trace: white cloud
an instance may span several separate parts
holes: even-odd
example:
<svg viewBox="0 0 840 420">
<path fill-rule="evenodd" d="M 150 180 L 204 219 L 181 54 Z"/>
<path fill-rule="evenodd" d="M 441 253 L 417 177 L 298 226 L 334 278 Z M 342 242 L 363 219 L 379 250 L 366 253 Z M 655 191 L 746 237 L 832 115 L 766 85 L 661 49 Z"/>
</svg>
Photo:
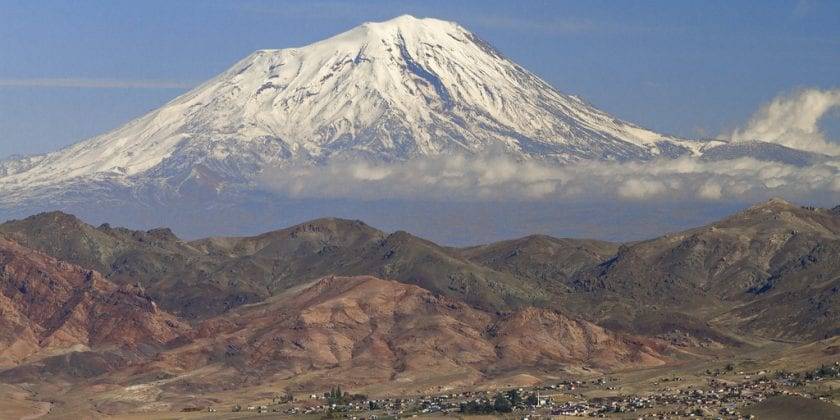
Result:
<svg viewBox="0 0 840 420">
<path fill-rule="evenodd" d="M 430 199 L 471 201 L 476 200 L 645 200 L 670 199 L 755 201 L 775 196 L 808 201 L 816 197 L 840 202 L 840 153 L 834 153 L 838 147 L 827 141 L 818 126 L 819 119 L 833 107 L 840 105 L 840 90 L 821 91 L 812 89 L 777 98 L 762 108 L 744 127 L 731 134 L 732 141 L 759 139 L 801 149 L 827 153 L 829 157 L 805 167 L 746 158 L 723 161 L 706 161 L 694 158 L 668 159 L 626 163 L 591 161 L 560 165 L 536 161 L 518 161 L 498 153 L 474 156 L 442 156 L 388 164 L 349 162 L 334 162 L 325 166 L 284 167 L 266 171 L 260 180 L 264 188 L 289 196 L 305 198 L 359 198 L 373 200 L 387 198 L 418 200 Z"/>
<path fill-rule="evenodd" d="M 722 190 L 721 186 L 717 183 L 710 180 L 701 185 L 698 190 L 697 195 L 701 198 L 709 200 L 717 200 L 722 198 Z"/>
<path fill-rule="evenodd" d="M 816 196 L 836 197 L 840 201 L 840 159 L 832 159 L 803 167 L 746 158 L 726 161 L 709 162 L 688 158 L 625 163 L 605 162 L 584 162 L 561 166 L 531 161 L 520 162 L 500 156 L 447 156 L 389 164 L 339 162 L 317 167 L 276 168 L 265 172 L 260 180 L 264 188 L 290 196 L 305 198 L 348 198 L 377 199 L 387 198 L 465 200 L 552 200 L 599 199 L 638 200 L 661 198 L 678 199 L 719 200 L 723 199 L 758 200 L 776 195 L 805 199 Z"/>
<path fill-rule="evenodd" d="M 758 140 L 775 143 L 798 149 L 833 155 L 840 155 L 840 146 L 829 142 L 819 128 L 819 120 L 834 107 L 840 107 L 840 89 L 826 90 L 806 89 L 789 96 L 779 96 L 763 107 L 754 115 L 745 127 L 735 130 L 729 137 L 734 141 L 741 141 Z"/>
<path fill-rule="evenodd" d="M 632 199 L 640 199 L 649 198 L 661 194 L 666 191 L 666 186 L 660 181 L 645 179 L 635 179 L 631 178 L 621 183 L 620 187 L 618 188 L 617 193 L 622 197 Z"/>
</svg>

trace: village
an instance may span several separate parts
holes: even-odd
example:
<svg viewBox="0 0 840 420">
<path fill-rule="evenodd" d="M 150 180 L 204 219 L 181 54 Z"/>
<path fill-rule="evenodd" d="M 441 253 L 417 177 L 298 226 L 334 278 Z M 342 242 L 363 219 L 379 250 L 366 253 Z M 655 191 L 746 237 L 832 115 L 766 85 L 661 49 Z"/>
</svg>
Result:
<svg viewBox="0 0 840 420">
<path fill-rule="evenodd" d="M 338 386 L 324 393 L 294 396 L 288 393 L 266 402 L 234 406 L 233 411 L 256 415 L 305 416 L 315 418 L 384 419 L 405 417 L 491 415 L 509 418 L 585 417 L 668 418 L 698 417 L 707 418 L 752 418 L 743 411 L 752 405 L 777 396 L 790 396 L 824 401 L 835 404 L 840 400 L 840 361 L 808 371 L 798 372 L 760 370 L 752 372 L 736 370 L 730 365 L 720 369 L 702 371 L 702 381 L 690 381 L 678 376 L 662 377 L 651 383 L 655 387 L 645 391 L 625 393 L 620 380 L 610 376 L 588 380 L 568 380 L 538 387 L 467 391 L 436 395 L 410 396 L 399 398 L 370 399 L 365 396 L 343 392 Z M 215 407 L 207 411 L 216 412 Z"/>
</svg>

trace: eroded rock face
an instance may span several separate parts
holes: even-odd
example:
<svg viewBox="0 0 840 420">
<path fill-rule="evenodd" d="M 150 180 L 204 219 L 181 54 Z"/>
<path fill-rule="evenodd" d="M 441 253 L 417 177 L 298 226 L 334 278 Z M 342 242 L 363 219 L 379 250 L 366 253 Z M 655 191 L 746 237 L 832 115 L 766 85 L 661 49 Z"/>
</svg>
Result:
<svg viewBox="0 0 840 420">
<path fill-rule="evenodd" d="M 285 294 L 263 304 L 242 308 L 219 318 L 204 322 L 199 328 L 192 345 L 168 353 L 163 357 L 167 363 L 178 364 L 177 360 L 200 364 L 221 362 L 231 364 L 243 370 L 269 375 L 280 372 L 284 375 L 306 374 L 313 382 L 320 377 L 342 378 L 358 385 L 387 381 L 420 381 L 425 378 L 440 378 L 458 371 L 464 376 L 459 379 L 472 381 L 504 371 L 537 367 L 559 369 L 565 366 L 585 366 L 604 369 L 657 366 L 666 363 L 665 346 L 654 340 L 644 340 L 612 332 L 587 322 L 570 318 L 556 311 L 528 307 L 511 313 L 486 312 L 416 286 L 372 277 L 327 277 L 302 290 Z"/>
<path fill-rule="evenodd" d="M 559 363 L 586 365 L 604 369 L 613 369 L 628 366 L 652 366 L 664 364 L 668 359 L 662 356 L 666 346 L 655 340 L 645 339 L 616 333 L 586 321 L 571 318 L 555 311 L 537 308 L 525 308 L 497 320 L 495 326 L 495 337 L 494 341 L 502 366 L 510 368 L 523 364 L 541 366 L 549 366 Z"/>
<path fill-rule="evenodd" d="M 96 272 L 52 258 L 4 239 L 0 238 L 0 330 L 0 364 L 8 366 L 24 360 L 68 351 L 109 346 L 130 348 L 161 346 L 188 330 L 188 326 L 171 315 L 159 310 L 155 302 L 138 287 L 115 285 Z"/>
</svg>

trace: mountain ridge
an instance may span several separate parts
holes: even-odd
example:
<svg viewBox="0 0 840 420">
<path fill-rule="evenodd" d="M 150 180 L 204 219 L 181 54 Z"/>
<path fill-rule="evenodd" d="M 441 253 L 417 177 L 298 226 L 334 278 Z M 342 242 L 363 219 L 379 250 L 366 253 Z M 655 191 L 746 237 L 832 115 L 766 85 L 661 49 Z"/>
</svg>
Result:
<svg viewBox="0 0 840 420">
<path fill-rule="evenodd" d="M 355 220 L 324 218 L 251 237 L 213 238 L 184 242 L 167 230 L 135 231 L 103 225 L 95 229 L 63 213 L 49 213 L 0 224 L 0 234 L 21 244 L 103 273 L 119 285 L 140 282 L 163 309 L 193 320 L 206 319 L 245 304 L 257 303 L 308 281 L 330 275 L 371 275 L 413 284 L 485 310 L 509 311 L 526 305 L 571 311 L 593 321 L 632 333 L 666 334 L 683 328 L 720 343 L 733 341 L 715 325 L 721 321 L 725 331 L 751 321 L 725 309 L 738 306 L 775 310 L 769 303 L 784 296 L 798 303 L 791 316 L 813 321 L 813 311 L 831 302 L 830 290 L 838 280 L 830 276 L 838 268 L 830 257 L 840 245 L 840 220 L 833 210 L 797 206 L 780 199 L 771 199 L 708 225 L 647 240 L 621 244 L 579 239 L 560 239 L 539 235 L 466 248 L 443 247 L 405 232 L 386 233 Z M 836 313 L 824 312 L 820 321 L 798 331 L 800 340 L 831 332 Z M 790 336 L 790 331 L 772 325 L 769 318 L 763 318 L 767 336 Z M 820 279 L 820 299 L 810 295 L 811 278 Z M 648 302 L 646 307 L 631 302 Z"/>
<path fill-rule="evenodd" d="M 283 389 L 308 393 L 334 386 L 383 395 L 440 393 L 462 388 L 532 385 L 567 377 L 667 374 L 693 371 L 737 358 L 747 360 L 786 357 L 796 363 L 833 358 L 840 324 L 840 215 L 834 210 L 800 206 L 774 198 L 707 225 L 647 240 L 620 244 L 536 235 L 468 248 L 442 247 L 402 231 L 386 233 L 356 220 L 324 218 L 255 236 L 182 241 L 164 227 L 140 232 L 104 225 L 95 228 L 66 213 L 52 212 L 0 225 L 0 257 L 0 336 L 16 339 L 0 352 L 0 382 L 34 389 L 63 401 L 83 401 L 84 409 L 106 414 L 219 404 L 220 394 L 227 400 Z"/>
</svg>

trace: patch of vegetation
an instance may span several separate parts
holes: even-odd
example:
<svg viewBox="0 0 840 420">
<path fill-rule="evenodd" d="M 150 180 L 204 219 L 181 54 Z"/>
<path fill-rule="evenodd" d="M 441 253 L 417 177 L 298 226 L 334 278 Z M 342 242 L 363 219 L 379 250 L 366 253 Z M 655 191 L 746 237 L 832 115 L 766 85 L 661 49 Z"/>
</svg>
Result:
<svg viewBox="0 0 840 420">
<path fill-rule="evenodd" d="M 521 409 L 527 407 L 533 407 L 538 405 L 539 401 L 536 394 L 531 394 L 524 400 L 517 389 L 513 389 L 503 393 L 499 393 L 494 396 L 493 400 L 475 400 L 460 404 L 460 412 L 466 414 L 480 414 L 509 413 L 516 409 Z"/>
<path fill-rule="evenodd" d="M 347 392 L 342 392 L 340 386 L 337 386 L 324 393 L 324 397 L 328 404 L 331 405 L 342 406 L 347 405 L 352 402 L 362 402 L 368 399 L 366 395 L 360 394 L 351 394 Z"/>
</svg>

